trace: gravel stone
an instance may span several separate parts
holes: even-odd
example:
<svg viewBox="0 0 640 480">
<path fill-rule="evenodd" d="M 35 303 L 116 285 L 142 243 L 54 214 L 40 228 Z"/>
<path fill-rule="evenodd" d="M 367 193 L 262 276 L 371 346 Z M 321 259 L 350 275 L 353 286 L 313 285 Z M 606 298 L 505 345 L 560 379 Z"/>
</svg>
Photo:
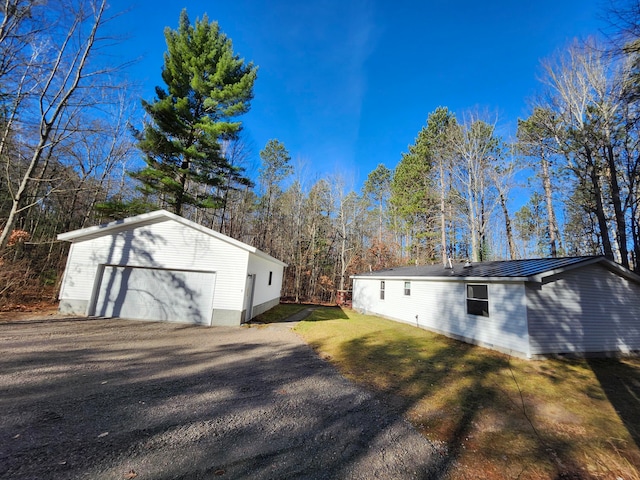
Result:
<svg viewBox="0 0 640 480">
<path fill-rule="evenodd" d="M 286 324 L 235 328 L 217 327 L 210 328 L 167 323 L 88 318 L 0 321 L 0 479 L 151 479 L 155 480 L 228 478 L 275 479 L 408 479 L 441 478 L 447 456 L 441 445 L 433 445 L 400 416 L 390 411 L 373 395 L 345 379 L 332 366 L 318 357 Z"/>
</svg>

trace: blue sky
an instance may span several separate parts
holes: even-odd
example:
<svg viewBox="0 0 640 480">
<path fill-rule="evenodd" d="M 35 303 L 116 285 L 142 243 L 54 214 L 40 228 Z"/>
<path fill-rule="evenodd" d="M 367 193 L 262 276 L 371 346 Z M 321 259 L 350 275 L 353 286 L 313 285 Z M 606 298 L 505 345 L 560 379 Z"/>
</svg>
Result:
<svg viewBox="0 0 640 480">
<path fill-rule="evenodd" d="M 236 53 L 260 66 L 251 111 L 242 117 L 246 139 L 252 149 L 255 169 L 259 152 L 271 137 L 283 142 L 309 183 L 322 176 L 340 173 L 351 186 L 358 190 L 369 172 L 381 162 L 393 170 L 433 109 L 444 105 L 459 115 L 471 109 L 496 113 L 501 130 L 506 136 L 514 133 L 517 119 L 527 116 L 529 99 L 538 91 L 539 62 L 575 39 L 597 34 L 604 25 L 602 3 L 588 0 L 486 1 L 397 1 L 379 0 L 271 1 L 245 0 L 176 2 L 163 0 L 134 4 L 121 0 L 112 0 L 112 10 L 132 9 L 114 22 L 113 30 L 129 34 L 123 49 L 125 56 L 141 58 L 129 71 L 130 78 L 142 85 L 141 96 L 151 101 L 155 85 L 161 85 L 160 74 L 165 46 L 163 30 L 166 25 L 176 29 L 181 8 L 186 7 L 192 22 L 206 12 L 232 40 Z"/>
</svg>

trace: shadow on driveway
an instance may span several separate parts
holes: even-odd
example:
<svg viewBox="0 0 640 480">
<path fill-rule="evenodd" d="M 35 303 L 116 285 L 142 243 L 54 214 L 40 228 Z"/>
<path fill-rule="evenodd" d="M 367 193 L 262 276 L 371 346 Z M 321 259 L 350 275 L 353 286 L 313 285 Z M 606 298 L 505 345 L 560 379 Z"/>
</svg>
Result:
<svg viewBox="0 0 640 480">
<path fill-rule="evenodd" d="M 0 398 L 0 477 L 13 479 L 102 478 L 124 478 L 129 472 L 137 479 L 255 478 L 361 479 L 376 478 L 440 478 L 445 454 L 417 433 L 407 422 L 385 410 L 373 396 L 342 378 L 333 367 L 320 359 L 291 330 L 267 326 L 259 328 L 211 328 L 136 321 L 91 319 L 0 323 L 0 390 L 4 393 Z"/>
</svg>

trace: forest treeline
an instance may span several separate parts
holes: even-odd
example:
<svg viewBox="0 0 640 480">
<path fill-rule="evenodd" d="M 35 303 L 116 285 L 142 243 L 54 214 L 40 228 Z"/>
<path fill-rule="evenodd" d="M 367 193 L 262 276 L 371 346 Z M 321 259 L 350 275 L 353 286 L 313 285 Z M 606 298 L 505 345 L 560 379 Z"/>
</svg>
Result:
<svg viewBox="0 0 640 480">
<path fill-rule="evenodd" d="M 453 112 L 442 106 L 425 113 L 426 122 L 406 151 L 376 167 L 358 190 L 338 173 L 324 178 L 310 178 L 294 166 L 284 143 L 274 138 L 259 151 L 260 169 L 251 179 L 246 169 L 255 159 L 241 136 L 241 115 L 250 108 L 257 68 L 234 53 L 231 41 L 206 15 L 192 23 L 184 10 L 177 29 L 165 29 L 167 45 L 162 75 L 165 85 L 156 87 L 156 98 L 140 102 L 123 79 L 127 64 L 115 65 L 106 52 L 115 39 L 108 37 L 108 23 L 114 19 L 104 0 L 3 0 L 0 29 L 0 305 L 55 295 L 69 246 L 56 240 L 56 234 L 162 208 L 166 209 L 256 247 L 287 263 L 282 295 L 294 301 L 334 301 L 337 290 L 348 290 L 350 274 L 401 265 L 460 261 L 602 254 L 636 271 L 640 260 L 640 151 L 639 96 L 640 8 L 634 1 L 609 12 L 613 29 L 606 44 L 591 39 L 574 42 L 543 62 L 539 94 L 531 102 L 530 116 L 519 120 L 514 139 L 500 136 L 499 119 L 480 112 Z M 523 190 L 532 194 L 522 201 Z"/>
</svg>

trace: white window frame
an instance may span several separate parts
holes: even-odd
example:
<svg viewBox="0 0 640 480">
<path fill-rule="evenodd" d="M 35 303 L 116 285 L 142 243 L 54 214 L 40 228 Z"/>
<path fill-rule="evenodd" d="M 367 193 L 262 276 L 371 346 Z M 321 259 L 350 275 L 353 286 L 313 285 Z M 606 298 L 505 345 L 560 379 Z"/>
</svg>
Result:
<svg viewBox="0 0 640 480">
<path fill-rule="evenodd" d="M 465 283 L 466 310 L 467 314 L 472 315 L 486 317 L 490 317 L 490 291 L 489 284 L 477 283 Z M 474 286 L 481 287 L 485 287 L 486 291 L 486 298 L 478 297 L 469 297 L 469 288 Z M 476 306 L 481 303 L 486 303 L 486 310 L 482 308 L 481 313 L 477 313 L 477 309 L 470 309 L 471 304 Z"/>
<path fill-rule="evenodd" d="M 410 296 L 411 294 L 411 281 L 404 281 L 404 295 L 406 296 Z"/>
<path fill-rule="evenodd" d="M 380 300 L 384 300 L 385 298 L 385 280 L 381 280 L 380 283 Z"/>
</svg>

